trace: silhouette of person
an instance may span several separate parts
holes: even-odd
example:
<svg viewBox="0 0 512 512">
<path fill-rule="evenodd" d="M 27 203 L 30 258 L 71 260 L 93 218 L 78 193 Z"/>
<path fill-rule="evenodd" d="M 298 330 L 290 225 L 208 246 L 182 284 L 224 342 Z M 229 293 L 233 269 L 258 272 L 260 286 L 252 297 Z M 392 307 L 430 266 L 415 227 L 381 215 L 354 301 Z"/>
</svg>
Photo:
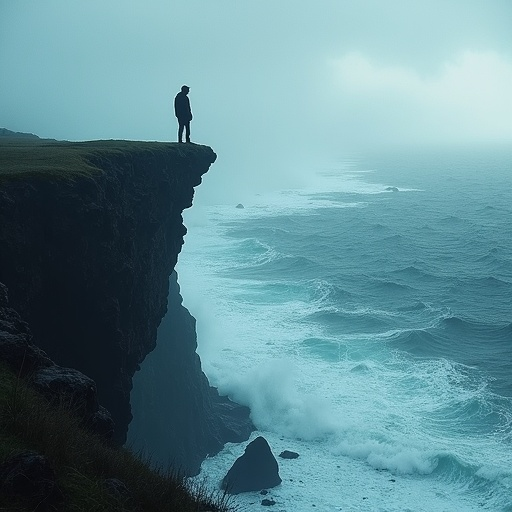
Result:
<svg viewBox="0 0 512 512">
<path fill-rule="evenodd" d="M 185 128 L 186 142 L 190 144 L 190 123 L 193 118 L 188 95 L 190 89 L 187 85 L 183 85 L 180 92 L 176 96 L 174 102 L 175 116 L 177 117 L 179 126 L 178 131 L 178 140 L 181 144 L 184 130 Z"/>
</svg>

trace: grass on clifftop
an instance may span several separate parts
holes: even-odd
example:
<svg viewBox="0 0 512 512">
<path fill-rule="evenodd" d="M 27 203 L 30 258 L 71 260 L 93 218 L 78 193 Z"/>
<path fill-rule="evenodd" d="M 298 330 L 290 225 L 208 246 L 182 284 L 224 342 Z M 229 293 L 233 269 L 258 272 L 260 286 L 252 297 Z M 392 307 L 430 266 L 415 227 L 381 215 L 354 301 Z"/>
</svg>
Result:
<svg viewBox="0 0 512 512">
<path fill-rule="evenodd" d="M 70 178 L 79 175 L 95 173 L 99 171 L 86 160 L 86 151 L 65 143 L 49 142 L 12 138 L 0 140 L 0 179 L 19 177 L 24 178 L 33 175 L 54 175 L 61 176 L 68 174 Z"/>
<path fill-rule="evenodd" d="M 74 142 L 59 141 L 10 137 L 0 137 L 0 180 L 33 177 L 45 178 L 52 177 L 72 179 L 81 176 L 89 176 L 104 171 L 91 162 L 100 160 L 124 153 L 143 152 L 172 151 L 178 155 L 183 156 L 206 147 L 194 144 L 183 144 L 163 142 L 148 142 L 119 140 Z"/>
<path fill-rule="evenodd" d="M 0 464 L 10 456 L 28 450 L 37 452 L 49 459 L 56 472 L 57 484 L 63 495 L 63 500 L 57 505 L 45 510 L 101 512 L 132 511 L 226 512 L 230 510 L 229 499 L 224 495 L 215 495 L 203 488 L 190 488 L 186 481 L 168 472 L 151 470 L 147 463 L 127 450 L 109 447 L 100 439 L 82 428 L 78 419 L 65 408 L 52 406 L 5 367 L 0 366 Z M 117 478 L 125 484 L 131 494 L 130 498 L 114 496 L 107 491 L 104 481 L 110 478 Z M 35 510 L 26 503 L 7 499 L 0 490 L 0 511 L 14 511 Z"/>
</svg>

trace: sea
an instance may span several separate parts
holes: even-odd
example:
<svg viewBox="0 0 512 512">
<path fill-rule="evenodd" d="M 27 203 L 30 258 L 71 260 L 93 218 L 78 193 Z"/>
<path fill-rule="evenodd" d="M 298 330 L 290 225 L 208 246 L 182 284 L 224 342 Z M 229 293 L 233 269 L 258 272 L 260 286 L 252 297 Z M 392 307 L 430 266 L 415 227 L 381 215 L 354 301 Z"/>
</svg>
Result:
<svg viewBox="0 0 512 512">
<path fill-rule="evenodd" d="M 251 437 L 265 436 L 278 462 L 282 483 L 264 495 L 257 492 L 239 494 L 232 499 L 237 510 L 419 512 L 512 511 L 512 148 L 470 148 L 385 152 L 344 157 L 310 168 L 312 179 L 304 186 L 255 194 L 239 206 L 235 194 L 230 202 L 202 204 L 199 196 L 184 218 L 188 231 L 177 268 L 185 305 L 197 319 L 198 349 L 209 382 L 237 402 L 249 406 L 256 430 Z M 218 454 L 205 460 L 197 480 L 214 490 L 248 443 L 229 444 Z M 280 459 L 283 449 L 298 452 L 297 459 Z M 268 508 L 260 504 L 264 498 L 276 503 Z M 201 187 L 208 188 L 208 174 Z"/>
</svg>

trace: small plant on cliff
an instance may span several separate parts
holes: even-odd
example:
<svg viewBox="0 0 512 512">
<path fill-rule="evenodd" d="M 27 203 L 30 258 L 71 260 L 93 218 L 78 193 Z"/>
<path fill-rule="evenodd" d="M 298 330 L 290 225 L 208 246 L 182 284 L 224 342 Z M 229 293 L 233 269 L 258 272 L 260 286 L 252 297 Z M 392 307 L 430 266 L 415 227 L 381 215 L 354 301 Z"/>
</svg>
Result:
<svg viewBox="0 0 512 512">
<path fill-rule="evenodd" d="M 59 503 L 50 506 L 44 510 L 89 511 L 135 511 L 226 512 L 233 509 L 225 495 L 212 493 L 204 486 L 191 487 L 186 480 L 169 471 L 150 469 L 148 462 L 124 449 L 110 446 L 98 437 L 83 429 L 78 418 L 65 406 L 55 406 L 31 389 L 10 371 L 0 365 L 0 465 L 12 455 L 29 450 L 44 455 L 55 469 L 56 481 L 62 498 Z M 6 498 L 0 486 L 0 510 L 31 510 L 22 499 Z"/>
</svg>

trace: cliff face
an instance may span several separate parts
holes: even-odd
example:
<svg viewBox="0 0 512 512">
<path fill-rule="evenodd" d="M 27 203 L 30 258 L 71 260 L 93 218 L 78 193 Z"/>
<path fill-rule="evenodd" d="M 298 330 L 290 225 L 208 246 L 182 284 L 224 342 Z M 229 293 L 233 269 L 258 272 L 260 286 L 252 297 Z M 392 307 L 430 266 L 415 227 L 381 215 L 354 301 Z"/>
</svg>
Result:
<svg viewBox="0 0 512 512">
<path fill-rule="evenodd" d="M 110 410 L 116 424 L 115 439 L 123 444 L 131 420 L 130 397 L 133 375 L 147 354 L 155 348 L 158 327 L 166 312 L 170 276 L 176 263 L 186 230 L 182 222 L 182 210 L 191 206 L 194 188 L 216 157 L 211 148 L 190 144 L 141 143 L 118 141 L 75 143 L 12 140 L 0 144 L 0 281 L 8 287 L 11 306 L 29 323 L 35 342 L 58 364 L 78 369 L 96 381 L 100 403 Z M 191 391 L 198 394 L 197 403 L 207 400 L 194 418 L 204 424 L 212 421 L 210 391 L 195 354 L 195 338 L 176 357 L 182 363 L 175 366 L 183 376 L 176 375 L 176 393 L 187 393 L 189 379 L 202 383 Z M 218 444 L 218 427 L 207 427 L 201 449 Z M 173 435 L 178 438 L 195 426 L 184 421 Z M 170 298 L 170 304 L 182 302 L 176 289 L 177 296 Z M 175 316 L 169 320 L 173 324 L 180 321 Z M 191 450 L 199 448 L 196 442 Z"/>
<path fill-rule="evenodd" d="M 128 440 L 131 447 L 150 456 L 152 461 L 165 468 L 170 465 L 190 474 L 198 472 L 205 454 L 216 454 L 226 441 L 241 442 L 249 437 L 252 427 L 248 419 L 249 409 L 232 402 L 224 397 L 219 397 L 216 389 L 210 388 L 206 377 L 200 369 L 200 361 L 197 352 L 195 320 L 183 305 L 176 273 L 172 273 L 170 281 L 168 311 L 158 329 L 157 347 L 145 360 L 140 371 L 135 374 L 131 403 L 134 417 L 130 426 Z M 185 431 L 186 435 L 175 435 Z"/>
</svg>

